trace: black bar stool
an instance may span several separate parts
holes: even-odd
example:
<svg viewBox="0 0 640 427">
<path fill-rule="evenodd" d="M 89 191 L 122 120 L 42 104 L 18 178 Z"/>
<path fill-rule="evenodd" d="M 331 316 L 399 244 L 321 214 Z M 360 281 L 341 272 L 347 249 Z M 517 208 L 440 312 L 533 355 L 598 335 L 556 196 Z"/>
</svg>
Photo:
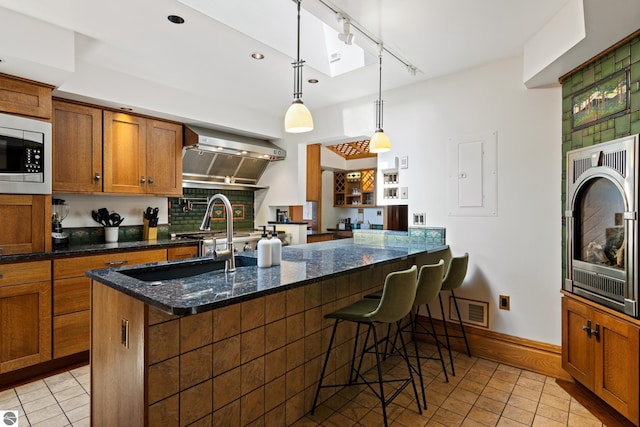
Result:
<svg viewBox="0 0 640 427">
<path fill-rule="evenodd" d="M 413 388 L 419 413 L 422 413 L 417 390 L 413 376 L 413 372 L 409 361 L 404 338 L 400 333 L 400 339 L 402 347 L 400 353 L 406 364 L 409 377 L 403 378 L 384 379 L 382 373 L 382 355 L 379 349 L 379 341 L 376 329 L 377 324 L 395 324 L 399 329 L 401 320 L 410 313 L 415 299 L 417 268 L 414 264 L 410 269 L 391 273 L 387 275 L 380 300 L 364 299 L 348 306 L 328 314 L 324 317 L 336 319 L 333 329 L 314 399 L 311 414 L 314 413 L 321 388 L 357 385 L 366 385 L 380 400 L 383 412 L 384 426 L 388 425 L 386 408 L 410 383 Z M 342 384 L 322 385 L 338 324 L 344 321 L 357 322 L 355 343 L 348 383 Z M 372 349 L 376 357 L 377 377 L 377 388 L 360 373 L 360 365 L 357 370 L 354 366 L 357 348 L 357 339 L 359 335 L 361 324 L 368 327 L 363 350 Z M 387 398 L 384 391 L 384 383 L 400 382 L 401 384 L 391 396 Z M 368 338 L 373 335 L 373 344 L 367 348 Z"/>
</svg>

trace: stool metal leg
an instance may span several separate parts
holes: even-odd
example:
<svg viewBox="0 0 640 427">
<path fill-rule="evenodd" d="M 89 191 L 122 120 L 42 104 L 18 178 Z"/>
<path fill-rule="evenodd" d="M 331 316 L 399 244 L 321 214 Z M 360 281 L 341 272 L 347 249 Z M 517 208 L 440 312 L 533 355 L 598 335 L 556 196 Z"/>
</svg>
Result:
<svg viewBox="0 0 640 427">
<path fill-rule="evenodd" d="M 450 290 L 458 317 L 463 336 L 465 343 L 467 351 L 469 357 L 471 357 L 470 347 L 467 338 L 465 330 L 460 313 L 457 302 L 457 300 L 453 291 L 454 290 Z"/>
<path fill-rule="evenodd" d="M 445 314 L 441 294 L 440 292 L 438 295 L 442 316 L 442 319 L 445 332 L 446 341 L 447 345 L 446 345 L 449 355 L 452 371 L 452 375 L 455 376 L 455 369 L 452 354 L 448 331 L 446 318 Z"/>
<path fill-rule="evenodd" d="M 338 324 L 340 321 L 340 319 L 336 319 L 330 339 L 324 363 L 321 371 L 321 375 L 318 384 L 313 403 L 311 411 L 312 416 L 314 414 L 317 402 L 327 366 L 330 355 L 330 351 L 334 340 Z"/>
<path fill-rule="evenodd" d="M 437 337 L 437 333 L 435 327 L 432 316 L 431 315 L 430 309 L 428 305 L 426 305 L 427 313 L 428 314 L 431 327 L 434 339 L 435 339 L 437 349 L 445 377 L 446 382 L 449 382 L 448 374 L 446 368 L 439 341 Z"/>
<path fill-rule="evenodd" d="M 411 310 L 409 314 L 410 318 L 411 332 L 412 338 L 414 345 L 414 349 L 416 357 L 417 373 L 419 377 L 424 409 L 427 409 L 426 397 L 422 372 L 419 351 L 417 341 L 416 331 L 415 326 L 413 313 Z M 399 330 L 400 336 L 403 333 Z M 416 315 L 415 319 L 417 319 L 417 310 Z M 411 369 L 410 365 L 408 369 Z"/>
<path fill-rule="evenodd" d="M 379 397 L 380 397 L 383 414 L 384 423 L 385 427 L 389 426 L 388 425 L 386 408 L 386 404 L 384 395 L 384 391 L 382 375 L 381 364 L 381 360 L 378 347 L 378 341 L 376 329 L 374 324 L 370 322 L 369 327 L 373 332 L 374 342 L 374 346 L 376 359 L 376 363 L 380 393 Z"/>
</svg>

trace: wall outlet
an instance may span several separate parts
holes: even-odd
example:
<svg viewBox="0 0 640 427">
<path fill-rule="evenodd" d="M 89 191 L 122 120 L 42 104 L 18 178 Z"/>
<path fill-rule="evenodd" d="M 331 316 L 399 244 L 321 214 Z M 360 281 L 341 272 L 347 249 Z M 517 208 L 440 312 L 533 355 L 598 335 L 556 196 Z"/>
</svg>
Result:
<svg viewBox="0 0 640 427">
<path fill-rule="evenodd" d="M 510 310 L 510 296 L 502 295 L 500 295 L 499 298 L 499 308 L 503 310 Z"/>
</svg>

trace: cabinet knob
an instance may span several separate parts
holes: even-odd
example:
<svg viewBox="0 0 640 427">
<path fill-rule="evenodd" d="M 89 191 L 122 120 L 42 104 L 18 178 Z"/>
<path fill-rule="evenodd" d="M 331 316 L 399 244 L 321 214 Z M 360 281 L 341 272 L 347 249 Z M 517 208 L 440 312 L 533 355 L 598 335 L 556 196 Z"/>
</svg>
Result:
<svg viewBox="0 0 640 427">
<path fill-rule="evenodd" d="M 154 177 L 150 176 L 148 178 L 148 183 L 151 185 L 153 185 L 154 181 L 153 182 L 153 178 Z"/>
<path fill-rule="evenodd" d="M 99 172 L 96 172 L 94 178 L 94 180 L 96 184 L 100 182 L 101 176 Z"/>
<path fill-rule="evenodd" d="M 145 184 L 146 181 L 144 176 L 141 176 L 140 182 L 141 184 Z"/>
</svg>

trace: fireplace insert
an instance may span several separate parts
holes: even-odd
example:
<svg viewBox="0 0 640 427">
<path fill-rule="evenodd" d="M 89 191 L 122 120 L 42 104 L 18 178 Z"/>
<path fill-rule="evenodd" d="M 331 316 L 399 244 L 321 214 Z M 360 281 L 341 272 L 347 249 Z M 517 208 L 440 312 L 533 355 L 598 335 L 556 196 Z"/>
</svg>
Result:
<svg viewBox="0 0 640 427">
<path fill-rule="evenodd" d="M 637 299 L 638 295 L 638 252 L 638 211 L 638 134 L 597 145 L 567 152 L 566 231 L 566 275 L 564 289 L 634 317 L 638 317 Z"/>
</svg>

